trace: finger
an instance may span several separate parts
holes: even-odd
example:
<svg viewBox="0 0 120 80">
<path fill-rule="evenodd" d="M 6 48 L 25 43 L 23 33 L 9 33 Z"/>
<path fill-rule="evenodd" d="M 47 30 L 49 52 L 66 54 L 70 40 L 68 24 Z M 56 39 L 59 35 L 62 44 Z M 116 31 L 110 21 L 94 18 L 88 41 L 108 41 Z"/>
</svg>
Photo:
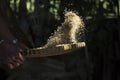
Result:
<svg viewBox="0 0 120 80">
<path fill-rule="evenodd" d="M 12 69 L 19 66 L 20 64 L 20 62 L 16 61 L 18 60 L 14 58 L 16 57 L 11 57 L 11 59 L 10 57 L 6 63 L 8 64 L 8 65 L 10 69 Z"/>
<path fill-rule="evenodd" d="M 24 60 L 23 56 L 19 53 L 18 53 L 14 55 L 13 55 L 9 57 L 8 56 L 8 61 L 6 61 L 16 67 L 20 66 L 20 64 L 22 64 Z"/>
<path fill-rule="evenodd" d="M 10 69 L 14 69 L 15 67 L 13 64 L 9 63 L 8 62 L 8 66 Z"/>
<path fill-rule="evenodd" d="M 12 60 L 16 61 L 18 59 L 20 61 L 24 61 L 24 58 L 22 54 L 20 53 L 15 54 L 17 55 L 12 56 Z"/>
<path fill-rule="evenodd" d="M 13 65 L 16 67 L 20 66 L 21 63 L 19 62 L 13 62 Z"/>
<path fill-rule="evenodd" d="M 22 61 L 24 61 L 24 58 L 22 54 L 20 53 L 19 53 L 17 58 Z"/>
<path fill-rule="evenodd" d="M 12 57 L 12 61 L 14 61 L 12 63 L 16 66 L 20 66 L 18 65 L 22 64 L 23 60 L 22 62 L 18 57 Z"/>
</svg>

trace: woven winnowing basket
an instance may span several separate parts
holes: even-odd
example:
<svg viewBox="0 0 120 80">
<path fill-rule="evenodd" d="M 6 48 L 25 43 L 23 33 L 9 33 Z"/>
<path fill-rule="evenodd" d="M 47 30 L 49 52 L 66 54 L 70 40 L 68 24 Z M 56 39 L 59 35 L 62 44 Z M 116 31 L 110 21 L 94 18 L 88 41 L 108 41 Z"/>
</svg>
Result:
<svg viewBox="0 0 120 80">
<path fill-rule="evenodd" d="M 82 48 L 85 47 L 85 42 L 77 42 L 79 43 L 71 44 L 62 44 L 50 47 L 46 48 L 42 47 L 35 48 L 27 50 L 26 50 L 22 52 L 25 57 L 29 58 L 42 57 L 53 56 L 66 54 L 71 52 Z"/>
</svg>

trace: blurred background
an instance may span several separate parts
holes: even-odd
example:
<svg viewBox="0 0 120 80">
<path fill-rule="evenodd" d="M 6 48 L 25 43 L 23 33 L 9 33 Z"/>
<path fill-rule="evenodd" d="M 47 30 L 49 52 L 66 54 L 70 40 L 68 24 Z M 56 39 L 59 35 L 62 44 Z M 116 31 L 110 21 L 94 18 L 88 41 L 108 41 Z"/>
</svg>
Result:
<svg viewBox="0 0 120 80">
<path fill-rule="evenodd" d="M 87 45 L 86 47 L 72 53 L 68 55 L 64 55 L 53 57 L 54 59 L 58 59 L 59 61 L 63 61 L 65 65 L 65 71 L 69 73 L 70 73 L 65 80 L 120 80 L 120 28 L 120 0 L 0 0 L 0 6 L 2 14 L 5 18 L 16 26 L 20 26 L 18 27 L 22 29 L 14 28 L 14 30 L 11 26 L 11 29 L 13 33 L 17 33 L 19 39 L 20 38 L 25 37 L 24 39 L 28 40 L 30 46 L 33 47 L 38 47 L 43 46 L 46 42 L 48 38 L 57 28 L 64 20 L 64 10 L 73 11 L 77 12 L 83 18 L 85 25 L 85 41 Z M 20 33 L 24 32 L 24 36 Z M 52 79 L 55 80 L 61 80 L 59 79 Z M 74 53 L 76 54 L 71 54 Z"/>
</svg>

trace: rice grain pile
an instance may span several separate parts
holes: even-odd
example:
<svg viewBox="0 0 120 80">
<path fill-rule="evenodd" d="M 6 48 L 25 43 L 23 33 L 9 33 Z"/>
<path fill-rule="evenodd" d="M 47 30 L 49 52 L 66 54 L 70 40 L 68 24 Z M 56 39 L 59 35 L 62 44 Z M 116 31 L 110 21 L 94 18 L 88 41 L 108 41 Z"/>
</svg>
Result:
<svg viewBox="0 0 120 80">
<path fill-rule="evenodd" d="M 52 36 L 50 36 L 47 42 L 44 46 L 46 49 L 46 47 L 50 47 L 54 46 L 58 44 L 64 44 L 73 43 L 77 43 L 78 41 L 77 34 L 75 33 L 81 34 L 83 32 L 84 28 L 84 23 L 81 17 L 79 16 L 74 12 L 70 11 L 66 11 L 64 15 L 64 21 L 61 26 L 59 26 Z"/>
</svg>

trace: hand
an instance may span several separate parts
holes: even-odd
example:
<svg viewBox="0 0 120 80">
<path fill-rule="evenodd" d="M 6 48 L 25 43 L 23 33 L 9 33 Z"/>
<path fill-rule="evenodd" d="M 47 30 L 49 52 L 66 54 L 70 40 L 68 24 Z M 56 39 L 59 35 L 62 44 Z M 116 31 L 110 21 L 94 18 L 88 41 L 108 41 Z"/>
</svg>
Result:
<svg viewBox="0 0 120 80">
<path fill-rule="evenodd" d="M 7 65 L 10 69 L 13 69 L 19 66 L 21 65 L 19 64 L 22 64 L 24 60 L 24 58 L 20 52 L 20 49 L 24 50 L 22 49 L 28 49 L 28 47 L 21 43 L 13 44 L 8 43 L 4 41 L 0 46 L 0 59 L 2 62 L 3 63 Z"/>
</svg>

